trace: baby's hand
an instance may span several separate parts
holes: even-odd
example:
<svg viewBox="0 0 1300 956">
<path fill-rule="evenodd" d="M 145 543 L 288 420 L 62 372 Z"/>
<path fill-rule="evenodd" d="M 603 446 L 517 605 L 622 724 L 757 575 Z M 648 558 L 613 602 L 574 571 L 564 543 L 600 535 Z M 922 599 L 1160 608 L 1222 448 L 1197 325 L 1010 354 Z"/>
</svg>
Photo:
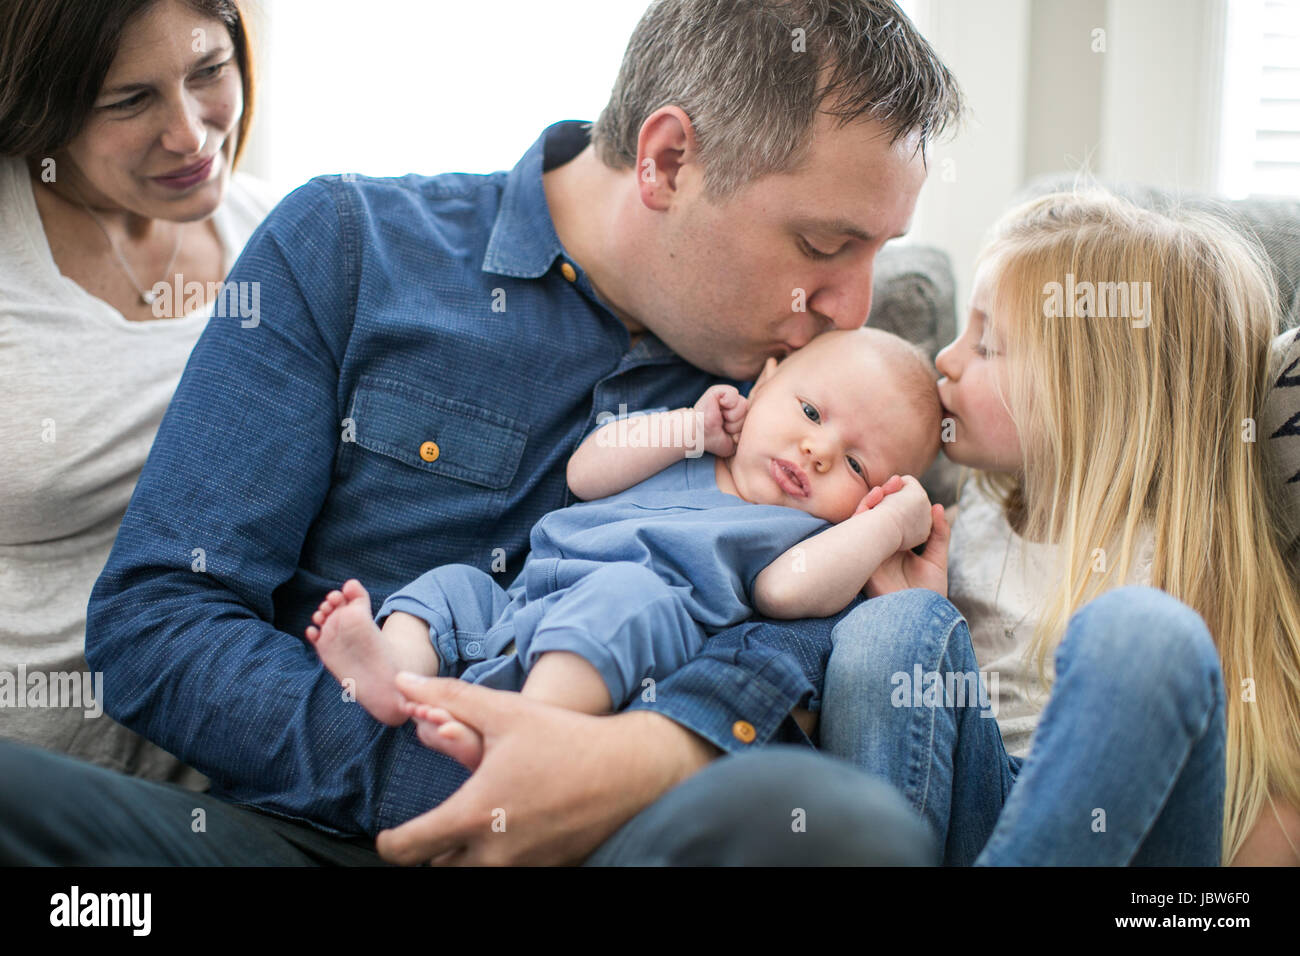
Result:
<svg viewBox="0 0 1300 956">
<path fill-rule="evenodd" d="M 740 433 L 748 408 L 748 401 L 733 385 L 716 385 L 709 388 L 694 405 L 697 430 L 696 440 L 705 451 L 720 457 L 731 457 L 735 452 Z"/>
<path fill-rule="evenodd" d="M 893 518 L 900 532 L 902 543 L 900 549 L 910 549 L 926 542 L 930 535 L 932 524 L 931 504 L 926 493 L 918 480 L 911 476 L 892 476 L 884 485 L 871 489 L 861 502 L 855 514 L 865 510 L 883 512 Z"/>
</svg>

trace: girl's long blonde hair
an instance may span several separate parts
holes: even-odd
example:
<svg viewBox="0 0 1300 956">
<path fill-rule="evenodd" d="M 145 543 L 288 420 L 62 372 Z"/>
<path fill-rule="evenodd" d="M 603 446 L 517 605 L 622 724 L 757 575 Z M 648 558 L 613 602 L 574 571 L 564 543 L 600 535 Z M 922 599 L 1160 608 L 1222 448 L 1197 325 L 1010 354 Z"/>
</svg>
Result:
<svg viewBox="0 0 1300 956">
<path fill-rule="evenodd" d="M 1270 343 L 1278 331 L 1279 311 L 1271 272 L 1259 247 L 1217 218 L 1203 213 L 1150 211 L 1098 189 L 1048 195 L 1012 210 L 997 224 L 983 256 L 996 265 L 992 309 L 1005 343 L 1008 366 L 1004 399 L 1020 436 L 1024 465 L 1019 475 L 980 474 L 979 481 L 1000 498 L 1008 518 L 1028 539 L 1061 544 L 1060 576 L 1044 604 L 1030 647 L 1044 681 L 1046 655 L 1059 643 L 1071 615 L 1098 594 L 1126 583 L 1145 525 L 1155 537 L 1150 583 L 1190 606 L 1203 617 L 1220 653 L 1227 697 L 1226 793 L 1222 850 L 1229 862 L 1274 797 L 1300 808 L 1300 608 L 1295 567 L 1285 558 L 1265 462 L 1260 461 L 1269 436 L 1253 434 L 1270 382 Z M 1071 283 L 1079 296 L 1083 282 L 1130 283 L 1127 313 L 1114 285 L 1088 303 L 1075 298 L 1073 318 L 1059 315 Z M 1136 315 L 1148 287 L 1149 316 Z"/>
</svg>

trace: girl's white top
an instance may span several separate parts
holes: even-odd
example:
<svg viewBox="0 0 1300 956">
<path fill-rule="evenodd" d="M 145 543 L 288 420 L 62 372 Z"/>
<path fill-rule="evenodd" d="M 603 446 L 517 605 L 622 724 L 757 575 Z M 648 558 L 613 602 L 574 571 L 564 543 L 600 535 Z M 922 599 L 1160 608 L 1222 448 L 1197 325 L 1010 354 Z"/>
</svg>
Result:
<svg viewBox="0 0 1300 956">
<path fill-rule="evenodd" d="M 970 481 L 965 483 L 953 527 L 949 555 L 949 598 L 967 620 L 977 661 L 997 711 L 997 720 L 1007 754 L 1023 758 L 1029 753 L 1039 717 L 1049 694 L 1037 677 L 1036 665 L 1026 654 L 1042 604 L 1054 582 L 1054 569 L 1059 558 L 1056 546 L 1028 541 L 1014 533 L 999 504 Z M 1155 540 L 1145 528 L 1136 559 L 1131 566 L 1127 584 L 1150 584 Z M 1053 653 L 1050 649 L 1045 658 L 1046 677 L 1054 678 Z"/>
<path fill-rule="evenodd" d="M 203 778 L 162 750 L 103 715 L 96 680 L 85 676 L 84 637 L 86 605 L 93 585 L 105 562 L 157 429 L 191 351 L 213 307 L 175 319 L 132 321 L 60 273 L 47 242 L 24 161 L 0 156 L 0 409 L 0 666 L 0 737 L 31 743 L 129 773 L 201 787 Z M 214 219 L 227 271 L 278 197 L 260 182 L 236 172 Z"/>
</svg>

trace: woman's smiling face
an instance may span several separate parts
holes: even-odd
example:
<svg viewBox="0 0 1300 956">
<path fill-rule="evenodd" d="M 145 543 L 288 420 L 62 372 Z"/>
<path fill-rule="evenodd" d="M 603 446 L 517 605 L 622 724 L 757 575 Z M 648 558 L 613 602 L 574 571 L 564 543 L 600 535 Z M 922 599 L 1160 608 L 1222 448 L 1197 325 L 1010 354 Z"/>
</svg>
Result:
<svg viewBox="0 0 1300 956">
<path fill-rule="evenodd" d="M 120 209 L 145 217 L 190 222 L 210 216 L 222 200 L 229 176 L 243 104 L 241 76 L 230 34 L 223 22 L 200 15 L 178 0 L 161 0 L 129 23 L 85 125 L 61 154 L 76 167 L 69 178 L 86 202 L 104 209 Z M 57 182 L 65 179 L 64 170 L 56 167 Z"/>
<path fill-rule="evenodd" d="M 1018 433 L 1004 398 L 1009 382 L 1005 341 L 999 332 L 999 321 L 993 313 L 993 297 L 997 263 L 986 259 L 976 273 L 967 324 L 963 332 L 937 355 L 936 365 L 942 376 L 938 384 L 945 419 L 952 419 L 951 435 L 946 435 L 942 450 L 954 462 L 987 471 L 1015 473 L 1022 469 L 1023 457 Z"/>
</svg>

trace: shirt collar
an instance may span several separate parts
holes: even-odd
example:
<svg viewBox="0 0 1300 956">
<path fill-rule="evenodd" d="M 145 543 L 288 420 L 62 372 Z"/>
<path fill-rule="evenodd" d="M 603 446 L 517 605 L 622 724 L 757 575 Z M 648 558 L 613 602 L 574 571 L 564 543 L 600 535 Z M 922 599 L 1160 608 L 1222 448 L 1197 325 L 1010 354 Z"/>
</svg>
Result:
<svg viewBox="0 0 1300 956">
<path fill-rule="evenodd" d="M 491 233 L 482 266 L 483 271 L 519 278 L 540 278 L 564 252 L 551 218 L 542 183 L 542 173 L 569 161 L 589 144 L 590 122 L 568 120 L 555 123 L 547 128 L 508 174 L 499 211 Z M 657 336 L 648 331 L 624 358 L 631 364 L 644 364 L 652 362 L 681 361 Z"/>
<path fill-rule="evenodd" d="M 590 123 L 570 120 L 556 123 L 547 128 L 508 174 L 500 206 L 481 267 L 483 271 L 519 278 L 537 278 L 545 274 L 563 250 L 550 215 L 542 183 L 542 173 L 572 159 L 588 144 Z"/>
</svg>

